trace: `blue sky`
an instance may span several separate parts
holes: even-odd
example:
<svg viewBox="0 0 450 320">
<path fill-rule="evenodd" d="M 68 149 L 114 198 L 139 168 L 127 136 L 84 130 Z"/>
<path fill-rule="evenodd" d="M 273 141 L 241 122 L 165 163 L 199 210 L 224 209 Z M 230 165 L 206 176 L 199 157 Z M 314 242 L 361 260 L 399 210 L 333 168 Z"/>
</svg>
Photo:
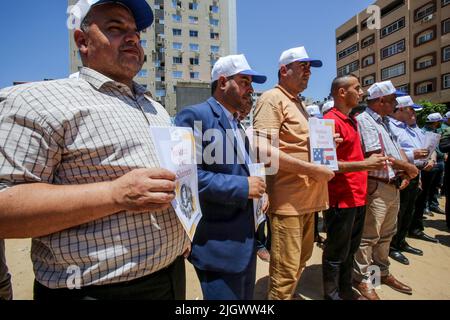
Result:
<svg viewBox="0 0 450 320">
<path fill-rule="evenodd" d="M 321 99 L 328 94 L 330 83 L 336 72 L 335 53 L 335 28 L 375 1 L 371 0 L 347 0 L 343 1 L 329 0 L 281 0 L 275 1 L 253 0 L 237 0 L 238 18 L 238 51 L 245 54 L 254 69 L 267 75 L 269 79 L 266 84 L 254 86 L 256 90 L 261 91 L 271 87 L 277 82 L 277 61 L 283 50 L 305 44 L 310 56 L 324 60 L 324 68 L 314 69 L 309 88 L 304 92 L 305 96 Z M 12 85 L 12 81 L 37 81 L 46 78 L 58 78 L 67 77 L 69 70 L 68 41 L 68 31 L 66 27 L 67 0 L 19 0 L 17 1 L 2 1 L 2 10 L 0 10 L 0 37 L 2 44 L 0 52 L 0 88 Z"/>
</svg>

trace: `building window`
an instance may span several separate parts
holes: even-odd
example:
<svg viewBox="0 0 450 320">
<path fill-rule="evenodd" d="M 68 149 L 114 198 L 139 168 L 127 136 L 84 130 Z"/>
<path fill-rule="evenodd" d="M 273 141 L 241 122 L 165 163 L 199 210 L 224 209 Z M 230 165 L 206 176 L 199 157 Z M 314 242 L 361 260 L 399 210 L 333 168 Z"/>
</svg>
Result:
<svg viewBox="0 0 450 320">
<path fill-rule="evenodd" d="M 417 58 L 414 63 L 415 67 L 415 71 L 423 70 L 436 65 L 436 53 L 435 53 Z"/>
<path fill-rule="evenodd" d="M 446 34 L 450 32 L 450 19 L 447 19 L 442 22 L 442 35 Z"/>
<path fill-rule="evenodd" d="M 380 32 L 380 38 L 383 38 L 405 27 L 405 17 L 402 17 L 402 18 L 389 25 L 386 27 L 381 29 Z"/>
<path fill-rule="evenodd" d="M 199 44 L 191 44 L 193 43 L 189 44 L 190 51 L 197 52 L 199 52 Z"/>
<path fill-rule="evenodd" d="M 211 45 L 210 48 L 211 53 L 215 53 L 218 54 L 220 49 L 220 47 L 215 45 Z"/>
<path fill-rule="evenodd" d="M 190 79 L 199 79 L 199 72 L 190 72 Z"/>
<path fill-rule="evenodd" d="M 198 3 L 196 2 L 190 2 L 189 5 L 189 10 L 198 10 Z"/>
<path fill-rule="evenodd" d="M 353 62 L 342 67 L 338 69 L 338 76 L 342 76 L 347 75 L 358 70 L 359 68 L 359 60 L 357 60 Z"/>
<path fill-rule="evenodd" d="M 211 32 L 210 34 L 210 38 L 214 40 L 219 40 L 219 33 L 215 32 Z"/>
<path fill-rule="evenodd" d="M 182 64 L 183 62 L 183 61 L 182 57 L 173 57 L 173 64 Z"/>
<path fill-rule="evenodd" d="M 148 76 L 148 70 L 146 69 L 141 69 L 138 74 L 138 77 L 141 78 L 147 78 Z"/>
<path fill-rule="evenodd" d="M 181 79 L 183 76 L 183 72 L 181 71 L 173 71 L 172 73 L 172 77 L 176 79 Z"/>
<path fill-rule="evenodd" d="M 362 31 L 366 29 L 367 29 L 368 19 L 365 19 L 365 20 L 361 22 L 360 30 Z"/>
<path fill-rule="evenodd" d="M 450 89 L 450 73 L 448 74 L 444 74 L 442 77 L 442 89 Z"/>
<path fill-rule="evenodd" d="M 199 65 L 199 58 L 190 58 L 190 65 Z"/>
<path fill-rule="evenodd" d="M 436 37 L 436 26 L 435 26 L 416 34 L 415 39 L 415 45 L 416 47 L 428 42 L 433 41 Z"/>
<path fill-rule="evenodd" d="M 421 82 L 415 84 L 415 91 L 416 95 L 420 95 L 435 92 L 436 90 L 436 79 L 430 79 L 432 80 L 428 80 Z"/>
<path fill-rule="evenodd" d="M 371 74 L 373 75 L 370 75 L 363 77 L 362 82 L 363 87 L 365 87 L 371 85 L 375 83 L 375 74 Z"/>
<path fill-rule="evenodd" d="M 348 38 L 358 33 L 358 29 L 356 25 L 355 27 L 349 30 L 340 36 L 336 38 L 336 43 L 339 44 L 346 40 Z"/>
<path fill-rule="evenodd" d="M 361 41 L 361 48 L 365 48 L 373 44 L 374 42 L 375 44 L 375 35 L 371 35 L 365 38 Z"/>
<path fill-rule="evenodd" d="M 394 1 L 393 2 L 381 9 L 381 17 L 383 17 L 398 9 L 399 8 L 404 5 L 405 1 L 403 0 L 398 0 Z"/>
<path fill-rule="evenodd" d="M 383 81 L 396 77 L 400 76 L 405 74 L 405 62 L 401 62 L 403 63 L 398 64 L 382 69 L 382 81 Z"/>
<path fill-rule="evenodd" d="M 147 40 L 143 39 L 141 40 L 140 41 L 141 47 L 144 48 L 148 48 L 148 44 Z"/>
<path fill-rule="evenodd" d="M 173 49 L 176 50 L 182 50 L 182 43 L 176 42 L 174 42 L 173 45 Z"/>
<path fill-rule="evenodd" d="M 405 51 L 405 40 L 403 39 L 382 49 L 381 50 L 381 58 L 382 60 L 397 54 Z"/>
<path fill-rule="evenodd" d="M 172 21 L 174 22 L 181 23 L 182 21 L 182 16 L 177 14 L 172 14 Z"/>
<path fill-rule="evenodd" d="M 442 0 L 442 5 L 441 6 L 443 7 L 449 4 L 450 4 L 450 0 Z"/>
<path fill-rule="evenodd" d="M 409 86 L 410 88 L 409 84 L 407 84 L 403 85 L 397 86 L 397 90 L 403 92 L 407 94 L 409 94 L 410 91 Z"/>
<path fill-rule="evenodd" d="M 196 37 L 197 39 L 198 35 L 198 31 L 194 30 L 190 30 L 189 33 L 190 37 Z"/>
<path fill-rule="evenodd" d="M 194 24 L 198 24 L 198 17 L 194 16 L 189 16 L 189 23 Z"/>
<path fill-rule="evenodd" d="M 210 18 L 210 25 L 215 26 L 219 26 L 219 19 Z"/>
<path fill-rule="evenodd" d="M 414 16 L 414 20 L 417 21 L 422 19 L 433 14 L 435 11 L 436 13 L 436 4 L 435 2 L 431 2 L 415 10 Z"/>
<path fill-rule="evenodd" d="M 442 62 L 445 62 L 450 61 L 450 46 L 449 46 L 442 48 Z"/>
<path fill-rule="evenodd" d="M 217 13 L 219 12 L 219 7 L 216 5 L 212 5 L 208 8 L 210 8 L 210 12 Z"/>
<path fill-rule="evenodd" d="M 340 60 L 358 51 L 359 47 L 358 43 L 357 43 L 353 45 L 339 52 L 338 51 L 337 58 L 339 60 Z"/>
<path fill-rule="evenodd" d="M 368 66 L 373 65 L 375 62 L 375 54 L 373 54 L 368 56 L 367 56 L 362 59 L 362 67 L 364 68 Z"/>
<path fill-rule="evenodd" d="M 173 33 L 173 36 L 181 36 L 182 34 L 182 29 L 172 29 Z"/>
</svg>

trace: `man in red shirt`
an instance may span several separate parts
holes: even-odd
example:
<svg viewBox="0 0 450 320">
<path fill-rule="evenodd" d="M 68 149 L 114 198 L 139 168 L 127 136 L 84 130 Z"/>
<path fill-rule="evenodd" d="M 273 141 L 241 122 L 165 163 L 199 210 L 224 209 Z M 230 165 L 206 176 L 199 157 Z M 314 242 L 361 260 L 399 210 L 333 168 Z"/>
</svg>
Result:
<svg viewBox="0 0 450 320">
<path fill-rule="evenodd" d="M 343 142 L 338 145 L 337 152 L 339 171 L 328 184 L 330 208 L 324 215 L 327 232 L 327 239 L 325 243 L 323 255 L 323 272 L 324 294 L 325 299 L 334 300 L 354 300 L 365 299 L 352 289 L 352 270 L 354 255 L 358 248 L 360 243 L 364 224 L 368 175 L 367 170 L 377 170 L 383 168 L 388 158 L 380 155 L 375 154 L 365 160 L 356 119 L 350 115 L 353 108 L 357 107 L 363 94 L 358 78 L 352 74 L 334 79 L 332 84 L 331 93 L 334 99 L 334 107 L 323 118 L 335 120 L 335 131 L 343 138 Z"/>
</svg>

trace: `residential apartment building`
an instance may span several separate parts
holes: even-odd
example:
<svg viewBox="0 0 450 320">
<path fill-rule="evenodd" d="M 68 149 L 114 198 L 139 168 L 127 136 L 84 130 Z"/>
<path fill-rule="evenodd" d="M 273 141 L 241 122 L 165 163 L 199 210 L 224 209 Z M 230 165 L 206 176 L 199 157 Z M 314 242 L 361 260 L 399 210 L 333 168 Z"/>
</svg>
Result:
<svg viewBox="0 0 450 320">
<path fill-rule="evenodd" d="M 152 26 L 141 33 L 141 41 L 145 54 L 145 62 L 135 81 L 145 86 L 151 91 L 154 98 L 165 106 L 169 113 L 173 115 L 183 107 L 182 102 L 201 101 L 209 90 L 212 67 L 219 57 L 237 52 L 237 33 L 236 0 L 147 0 L 153 9 L 155 20 Z M 73 40 L 73 31 L 69 33 L 70 41 L 70 67 L 72 73 L 77 72 L 82 65 L 78 50 Z M 75 4 L 78 0 L 69 0 L 69 5 Z"/>
<path fill-rule="evenodd" d="M 450 0 L 379 0 L 373 3 L 381 9 L 380 29 L 374 28 L 370 18 L 371 14 L 364 10 L 336 29 L 337 74 L 342 75 L 352 73 L 359 77 L 361 82 L 365 89 L 375 82 L 391 80 L 397 88 L 409 93 L 416 101 L 427 100 L 437 103 L 445 103 L 450 108 Z"/>
</svg>

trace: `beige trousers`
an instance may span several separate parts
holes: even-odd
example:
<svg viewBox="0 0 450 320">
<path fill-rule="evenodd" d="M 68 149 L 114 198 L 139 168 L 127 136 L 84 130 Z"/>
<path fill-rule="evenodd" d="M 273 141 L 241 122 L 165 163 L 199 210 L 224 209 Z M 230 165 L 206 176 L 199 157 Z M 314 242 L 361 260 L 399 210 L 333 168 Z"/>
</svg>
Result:
<svg viewBox="0 0 450 320">
<path fill-rule="evenodd" d="M 288 300 L 292 298 L 303 270 L 312 255 L 314 239 L 314 213 L 297 216 L 286 216 L 274 214 L 270 215 L 271 229 L 271 254 L 269 274 L 270 276 L 268 300 Z"/>
<path fill-rule="evenodd" d="M 397 224 L 397 219 L 400 203 L 400 195 L 398 190 L 392 185 L 387 184 L 369 179 L 368 188 L 368 202 L 362 238 L 359 249 L 355 255 L 354 272 L 354 279 L 358 281 L 370 282 L 370 266 L 374 265 L 379 267 L 381 272 L 381 276 L 385 276 L 389 275 L 389 250 L 392 237 L 396 234 Z"/>
</svg>

